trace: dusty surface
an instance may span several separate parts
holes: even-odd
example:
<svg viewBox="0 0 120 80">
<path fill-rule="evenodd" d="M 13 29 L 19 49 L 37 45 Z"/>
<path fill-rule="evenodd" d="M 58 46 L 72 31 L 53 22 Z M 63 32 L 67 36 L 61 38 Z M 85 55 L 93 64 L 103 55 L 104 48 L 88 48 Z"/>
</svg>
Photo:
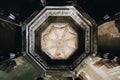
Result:
<svg viewBox="0 0 120 80">
<path fill-rule="evenodd" d="M 120 27 L 118 26 L 116 26 L 115 21 L 109 21 L 111 22 L 107 22 L 99 26 L 98 27 L 98 50 L 103 53 L 107 53 L 107 52 L 115 54 L 117 57 L 119 55 L 120 57 L 119 53 L 120 51 L 119 46 L 120 48 L 120 33 L 118 28 Z"/>
<path fill-rule="evenodd" d="M 90 61 L 88 61 L 86 65 L 85 64 L 84 68 L 81 69 L 79 73 L 81 74 L 79 75 L 82 79 L 83 80 L 120 80 L 120 65 L 116 65 L 115 67 L 115 63 L 113 61 L 99 58 L 100 57 L 96 57 L 94 58 Z"/>
<path fill-rule="evenodd" d="M 120 36 L 119 30 L 118 29 L 115 24 L 115 21 L 111 21 L 109 22 L 108 22 L 99 26 L 98 29 L 98 35 L 100 36 L 107 35 L 114 36 L 114 37 L 118 35 Z"/>
<path fill-rule="evenodd" d="M 16 59 L 17 63 L 17 66 L 15 66 L 15 69 L 8 73 L 1 71 L 0 72 L 0 80 L 35 80 L 36 76 L 37 78 L 38 72 L 37 73 L 36 69 L 34 69 L 34 67 L 29 64 L 23 57 L 19 57 L 21 58 Z"/>
</svg>

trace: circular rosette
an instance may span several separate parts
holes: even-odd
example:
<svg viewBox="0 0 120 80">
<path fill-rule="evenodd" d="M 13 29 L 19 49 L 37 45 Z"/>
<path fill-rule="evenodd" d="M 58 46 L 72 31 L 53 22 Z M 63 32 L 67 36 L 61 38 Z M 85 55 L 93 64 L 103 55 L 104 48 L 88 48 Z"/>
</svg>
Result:
<svg viewBox="0 0 120 80">
<path fill-rule="evenodd" d="M 51 25 L 47 27 L 49 28 L 45 28 L 47 29 L 43 31 L 41 41 L 42 50 L 52 59 L 67 59 L 74 53 L 78 46 L 77 33 L 73 30 L 69 24 L 65 23 L 51 23 L 53 24 L 49 24 Z"/>
</svg>

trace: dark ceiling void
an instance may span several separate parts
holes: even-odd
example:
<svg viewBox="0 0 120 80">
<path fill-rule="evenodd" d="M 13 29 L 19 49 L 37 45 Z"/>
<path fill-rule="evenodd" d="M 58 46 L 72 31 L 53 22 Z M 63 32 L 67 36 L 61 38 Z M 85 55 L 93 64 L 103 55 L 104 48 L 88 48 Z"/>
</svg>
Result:
<svg viewBox="0 0 120 80">
<path fill-rule="evenodd" d="M 3 16 L 6 16 L 5 12 L 6 13 L 7 11 L 7 14 L 11 13 L 16 16 L 19 20 L 19 22 L 22 21 L 22 22 L 26 20 L 29 16 L 37 10 L 41 10 L 42 6 L 39 0 L 10 0 L 12 1 L 4 0 L 0 0 L 0 13 L 2 14 L 3 12 Z"/>
<path fill-rule="evenodd" d="M 17 25 L 15 25 L 11 23 L 0 20 L 0 61 L 4 60 L 9 59 L 10 56 L 9 53 L 13 53 L 14 54 L 15 52 L 16 56 L 18 52 L 21 52 L 21 42 L 22 44 L 21 39 L 21 27 Z"/>
<path fill-rule="evenodd" d="M 0 14 L 1 12 L 1 8 L 3 12 L 4 11 L 9 11 L 9 12 L 14 14 L 15 16 L 16 14 L 19 19 L 18 23 L 20 21 L 24 22 L 32 13 L 36 11 L 40 11 L 44 6 L 58 6 L 73 5 L 77 5 L 79 6 L 94 19 L 98 22 L 102 20 L 104 20 L 104 16 L 107 15 L 109 16 L 107 17 L 114 17 L 114 14 L 117 14 L 118 15 L 120 11 L 120 7 L 119 3 L 120 1 L 118 0 L 45 0 L 45 2 L 46 1 L 43 7 L 43 3 L 42 5 L 41 1 L 44 1 L 44 0 L 8 0 L 10 1 L 6 0 L 0 0 Z"/>
<path fill-rule="evenodd" d="M 83 9 L 83 11 L 84 9 L 86 13 L 87 13 L 94 19 L 98 22 L 103 20 L 104 22 L 104 18 L 107 14 L 108 16 L 109 17 L 114 17 L 116 13 L 117 14 L 119 11 L 120 13 L 120 4 L 119 6 L 120 1 L 118 0 L 76 0 L 78 1 L 78 5 L 82 7 Z"/>
</svg>

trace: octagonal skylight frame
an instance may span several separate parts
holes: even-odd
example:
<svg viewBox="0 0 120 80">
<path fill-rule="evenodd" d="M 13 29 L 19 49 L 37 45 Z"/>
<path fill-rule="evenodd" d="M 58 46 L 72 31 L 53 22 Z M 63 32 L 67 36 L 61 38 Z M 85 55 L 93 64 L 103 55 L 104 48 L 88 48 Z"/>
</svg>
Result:
<svg viewBox="0 0 120 80">
<path fill-rule="evenodd" d="M 39 19 L 36 20 L 36 18 L 32 20 L 35 21 L 33 24 L 30 23 L 27 25 L 31 24 L 29 27 L 31 28 L 28 28 L 28 26 L 26 26 L 27 31 L 28 31 L 30 36 L 26 38 L 30 41 L 27 41 L 27 43 L 31 45 L 27 46 L 29 45 L 26 46 L 27 48 L 26 47 L 27 51 L 28 51 L 32 54 L 36 53 L 34 52 L 35 48 L 35 44 L 34 46 L 35 42 L 35 33 L 34 33 L 37 28 L 50 16 L 70 16 L 76 23 L 77 21 L 77 25 L 78 23 L 85 31 L 85 36 L 87 36 L 85 42 L 85 52 L 88 53 L 89 53 L 90 49 L 90 42 L 89 44 L 90 39 L 89 34 L 90 36 L 90 26 L 89 28 L 88 23 L 87 25 L 82 19 L 84 19 L 89 23 L 89 25 L 92 25 L 88 20 L 86 20 L 87 19 L 83 17 L 82 14 L 80 14 L 73 6 L 59 7 L 53 7 L 47 6 L 49 7 L 46 7 L 41 11 L 39 15 L 35 16 Z M 66 10 L 54 10 L 58 8 L 62 9 L 67 8 L 68 8 L 68 10 L 64 9 Z M 48 10 L 52 8 L 53 8 L 53 10 Z M 28 33 L 25 34 L 28 35 Z M 80 16 L 77 15 L 79 14 Z"/>
<path fill-rule="evenodd" d="M 44 65 L 44 63 L 42 63 L 44 60 L 41 62 L 41 58 L 39 56 L 35 51 L 35 30 L 40 27 L 40 24 L 41 26 L 43 22 L 49 18 L 47 17 L 56 16 L 63 16 L 68 17 L 68 16 L 72 18 L 81 28 L 85 30 L 85 53 L 89 53 L 91 50 L 92 38 L 91 40 L 92 35 L 91 37 L 89 36 L 93 34 L 92 33 L 91 29 L 93 25 L 89 20 L 89 17 L 86 18 L 84 14 L 83 16 L 84 12 L 81 11 L 81 13 L 78 11 L 72 6 L 54 6 L 56 7 L 50 6 L 46 6 L 31 22 L 26 25 L 26 47 L 25 49 L 27 50 L 25 50 L 27 54 L 28 55 L 41 67 L 45 70 L 45 69 L 49 69 L 49 66 Z"/>
</svg>

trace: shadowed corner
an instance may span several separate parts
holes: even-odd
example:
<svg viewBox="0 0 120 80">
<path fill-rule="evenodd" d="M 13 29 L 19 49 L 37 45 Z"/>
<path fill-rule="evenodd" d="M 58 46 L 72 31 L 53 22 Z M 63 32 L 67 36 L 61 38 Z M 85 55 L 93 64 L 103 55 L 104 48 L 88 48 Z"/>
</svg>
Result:
<svg viewBox="0 0 120 80">
<path fill-rule="evenodd" d="M 16 63 L 16 66 L 14 66 L 14 69 L 8 73 L 6 72 L 0 71 L 0 80 L 35 80 L 36 77 L 38 77 L 39 73 L 33 66 L 22 57 L 18 57 L 20 58 L 15 59 Z"/>
</svg>

